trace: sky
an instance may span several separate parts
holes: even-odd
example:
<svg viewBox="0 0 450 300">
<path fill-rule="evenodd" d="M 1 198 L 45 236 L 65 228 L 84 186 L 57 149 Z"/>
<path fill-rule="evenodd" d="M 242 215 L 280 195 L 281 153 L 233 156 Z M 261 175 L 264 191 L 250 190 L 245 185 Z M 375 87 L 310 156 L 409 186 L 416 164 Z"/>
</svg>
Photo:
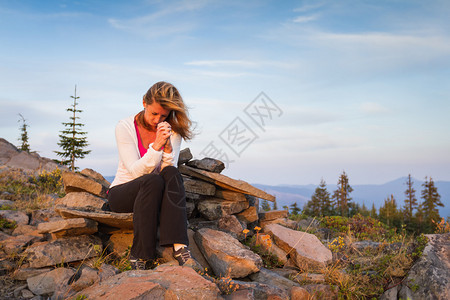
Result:
<svg viewBox="0 0 450 300">
<path fill-rule="evenodd" d="M 450 0 L 393 0 L 255 1 L 203 1 L 145 1 L 68 1 L 0 0 L 0 136 L 18 147 L 20 134 L 20 113 L 26 120 L 31 149 L 48 158 L 57 158 L 59 136 L 70 116 L 66 109 L 70 107 L 76 84 L 80 114 L 91 153 L 75 163 L 80 169 L 91 168 L 106 176 L 114 175 L 118 164 L 114 128 L 119 120 L 139 112 L 142 108 L 142 97 L 153 83 L 163 80 L 174 84 L 181 92 L 195 126 L 196 138 L 182 144 L 182 149 L 189 147 L 196 160 L 206 156 L 219 159 L 226 163 L 225 175 L 252 183 L 276 185 L 319 184 L 321 178 L 334 185 L 344 170 L 351 184 L 381 184 L 409 174 L 418 179 L 450 180 L 450 44 Z"/>
</svg>

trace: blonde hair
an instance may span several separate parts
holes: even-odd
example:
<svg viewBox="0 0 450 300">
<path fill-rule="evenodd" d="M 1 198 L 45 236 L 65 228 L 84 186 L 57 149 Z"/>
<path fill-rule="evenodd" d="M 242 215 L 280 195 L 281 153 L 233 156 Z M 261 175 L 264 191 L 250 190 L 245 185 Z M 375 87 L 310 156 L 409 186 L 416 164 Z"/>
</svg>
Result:
<svg viewBox="0 0 450 300">
<path fill-rule="evenodd" d="M 188 110 L 178 90 L 172 84 L 162 81 L 154 84 L 147 92 L 144 96 L 144 100 L 146 104 L 151 105 L 155 101 L 165 109 L 170 110 L 169 114 L 165 121 L 171 125 L 173 131 L 181 135 L 182 139 L 189 140 L 193 138 L 193 133 L 191 129 L 192 123 L 188 115 Z M 142 111 L 138 116 L 137 120 L 145 127 L 146 123 L 144 119 L 144 115 Z"/>
</svg>

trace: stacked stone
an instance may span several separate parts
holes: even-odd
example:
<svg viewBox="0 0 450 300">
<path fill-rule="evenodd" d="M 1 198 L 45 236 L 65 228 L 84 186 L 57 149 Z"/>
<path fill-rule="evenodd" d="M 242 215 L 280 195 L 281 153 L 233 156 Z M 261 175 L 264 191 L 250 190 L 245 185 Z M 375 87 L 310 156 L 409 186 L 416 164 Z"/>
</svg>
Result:
<svg viewBox="0 0 450 300">
<path fill-rule="evenodd" d="M 234 237 L 240 239 L 244 237 L 243 230 L 248 228 L 252 229 L 257 225 L 258 215 L 259 197 L 273 202 L 276 198 L 254 187 L 243 181 L 230 178 L 224 175 L 220 174 L 225 167 L 222 161 L 210 158 L 206 158 L 199 160 L 191 160 L 192 156 L 189 149 L 183 149 L 180 154 L 179 170 L 183 175 L 187 204 L 190 227 L 194 230 L 204 227 L 221 230 L 229 233 Z"/>
</svg>

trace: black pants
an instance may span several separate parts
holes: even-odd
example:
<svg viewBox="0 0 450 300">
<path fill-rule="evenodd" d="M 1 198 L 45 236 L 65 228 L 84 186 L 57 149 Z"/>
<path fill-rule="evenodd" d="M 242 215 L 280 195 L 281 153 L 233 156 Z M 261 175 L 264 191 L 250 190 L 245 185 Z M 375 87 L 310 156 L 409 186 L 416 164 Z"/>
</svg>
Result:
<svg viewBox="0 0 450 300">
<path fill-rule="evenodd" d="M 147 174 L 126 183 L 115 186 L 108 191 L 108 200 L 110 207 L 113 212 L 124 213 L 134 212 L 133 221 L 134 233 L 133 244 L 131 250 L 131 256 L 142 259 L 152 259 L 156 257 L 156 245 L 158 225 L 160 233 L 160 246 L 166 246 L 176 243 L 188 245 L 187 228 L 186 201 L 185 192 L 182 178 L 177 168 L 172 166 L 168 166 L 163 169 L 160 174 Z"/>
</svg>

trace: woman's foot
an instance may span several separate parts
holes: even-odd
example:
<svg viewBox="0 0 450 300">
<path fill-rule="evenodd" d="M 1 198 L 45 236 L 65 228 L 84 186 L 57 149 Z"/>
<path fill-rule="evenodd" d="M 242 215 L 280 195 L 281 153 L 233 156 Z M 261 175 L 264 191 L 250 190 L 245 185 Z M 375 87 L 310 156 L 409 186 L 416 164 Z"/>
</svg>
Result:
<svg viewBox="0 0 450 300">
<path fill-rule="evenodd" d="M 187 247 L 183 247 L 176 251 L 174 251 L 173 256 L 179 263 L 180 266 L 184 265 L 189 259 L 193 259 L 192 258 L 191 254 Z"/>
<path fill-rule="evenodd" d="M 130 256 L 129 260 L 130 264 L 132 270 L 146 270 L 147 268 L 147 261 L 142 259 L 135 258 L 131 256 Z"/>
</svg>

